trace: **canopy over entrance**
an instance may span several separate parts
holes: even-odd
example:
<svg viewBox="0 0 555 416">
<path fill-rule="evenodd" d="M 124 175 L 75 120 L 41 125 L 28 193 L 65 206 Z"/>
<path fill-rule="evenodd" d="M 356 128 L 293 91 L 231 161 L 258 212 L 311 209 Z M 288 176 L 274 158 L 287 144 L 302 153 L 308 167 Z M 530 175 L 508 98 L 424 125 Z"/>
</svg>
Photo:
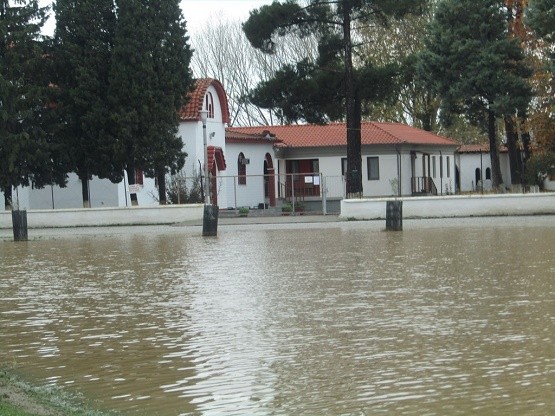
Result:
<svg viewBox="0 0 555 416">
<path fill-rule="evenodd" d="M 222 148 L 213 146 L 207 146 L 208 158 L 208 171 L 212 171 L 214 164 L 214 160 L 218 170 L 221 171 L 226 170 L 226 164 L 225 159 Z"/>
</svg>

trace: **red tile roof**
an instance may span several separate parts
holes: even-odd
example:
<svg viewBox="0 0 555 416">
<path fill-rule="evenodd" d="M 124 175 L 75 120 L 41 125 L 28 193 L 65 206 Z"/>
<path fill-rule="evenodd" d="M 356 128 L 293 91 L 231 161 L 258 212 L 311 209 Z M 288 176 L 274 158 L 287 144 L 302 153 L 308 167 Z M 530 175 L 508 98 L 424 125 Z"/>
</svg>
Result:
<svg viewBox="0 0 555 416">
<path fill-rule="evenodd" d="M 203 109 L 204 102 L 204 98 L 209 87 L 212 86 L 216 89 L 221 106 L 223 123 L 230 123 L 230 119 L 228 103 L 226 94 L 222 84 L 218 80 L 210 78 L 202 78 L 195 81 L 196 84 L 194 89 L 189 93 L 188 98 L 189 99 L 186 105 L 180 110 L 180 118 L 184 121 L 200 121 L 199 111 Z"/>
<path fill-rule="evenodd" d="M 223 171 L 221 170 L 226 170 L 226 164 L 225 159 L 222 148 L 213 146 L 207 146 L 208 160 L 208 170 L 211 171 L 215 160 L 218 170 Z"/>
<path fill-rule="evenodd" d="M 225 139 L 226 143 L 239 143 L 260 144 L 277 143 L 282 142 L 274 136 L 270 135 L 266 132 L 259 133 L 255 134 L 239 132 L 228 128 L 225 133 Z"/>
<path fill-rule="evenodd" d="M 461 145 L 457 150 L 458 153 L 489 153 L 490 148 L 489 144 L 471 144 L 469 145 Z M 508 150 L 506 146 L 503 145 L 499 147 L 499 151 L 505 153 L 503 152 L 508 152 Z"/>
<path fill-rule="evenodd" d="M 259 134 L 269 133 L 276 136 L 287 147 L 321 147 L 346 146 L 346 123 L 332 123 L 327 125 L 297 125 L 275 126 L 241 127 L 227 128 L 228 135 L 232 133 Z M 445 145 L 454 146 L 458 144 L 454 141 L 417 128 L 397 123 L 363 122 L 361 126 L 361 145 L 392 144 L 402 144 Z"/>
</svg>

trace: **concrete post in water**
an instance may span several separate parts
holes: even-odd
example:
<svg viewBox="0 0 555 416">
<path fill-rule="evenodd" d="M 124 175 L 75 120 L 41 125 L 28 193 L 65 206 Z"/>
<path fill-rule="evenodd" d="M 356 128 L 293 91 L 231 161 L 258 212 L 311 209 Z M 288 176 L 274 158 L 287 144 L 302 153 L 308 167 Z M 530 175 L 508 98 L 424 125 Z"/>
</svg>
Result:
<svg viewBox="0 0 555 416">
<path fill-rule="evenodd" d="M 203 224 L 203 231 L 202 236 L 217 236 L 218 218 L 219 211 L 219 207 L 215 205 L 204 205 Z"/>
<path fill-rule="evenodd" d="M 208 153 L 206 124 L 208 116 L 208 111 L 204 109 L 199 111 L 199 117 L 202 123 L 203 131 L 204 162 L 204 199 L 203 228 L 203 236 L 217 236 L 217 231 L 219 207 L 215 205 L 210 205 L 210 182 Z"/>
<path fill-rule="evenodd" d="M 402 201 L 387 201 L 386 210 L 386 231 L 402 231 Z"/>
<path fill-rule="evenodd" d="M 14 241 L 27 241 L 28 239 L 27 214 L 26 210 L 12 210 L 12 223 L 13 227 Z"/>
</svg>

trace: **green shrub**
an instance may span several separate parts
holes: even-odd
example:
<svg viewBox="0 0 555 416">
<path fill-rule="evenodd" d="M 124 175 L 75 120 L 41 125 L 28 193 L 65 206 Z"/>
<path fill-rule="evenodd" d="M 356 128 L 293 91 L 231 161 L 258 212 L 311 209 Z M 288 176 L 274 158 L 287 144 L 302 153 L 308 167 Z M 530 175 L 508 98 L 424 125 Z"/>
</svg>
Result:
<svg viewBox="0 0 555 416">
<path fill-rule="evenodd" d="M 526 164 L 526 172 L 524 176 L 525 182 L 529 185 L 537 185 L 541 188 L 543 187 L 543 183 L 546 178 L 555 174 L 555 153 L 551 152 L 545 152 L 532 155 Z"/>
<path fill-rule="evenodd" d="M 281 208 L 282 212 L 289 212 L 289 213 L 293 211 L 293 208 L 292 204 L 288 203 L 285 204 L 281 206 L 283 207 Z"/>
</svg>

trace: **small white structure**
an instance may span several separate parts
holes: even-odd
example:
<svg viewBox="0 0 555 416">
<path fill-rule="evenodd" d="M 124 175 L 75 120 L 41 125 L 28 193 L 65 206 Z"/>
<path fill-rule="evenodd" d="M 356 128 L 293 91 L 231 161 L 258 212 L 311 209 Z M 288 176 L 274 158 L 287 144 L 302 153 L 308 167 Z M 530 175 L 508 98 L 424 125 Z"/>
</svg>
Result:
<svg viewBox="0 0 555 416">
<path fill-rule="evenodd" d="M 492 187 L 492 181 L 491 160 L 488 145 L 463 145 L 458 148 L 456 154 L 456 167 L 459 180 L 458 188 L 459 192 L 470 192 L 491 191 Z M 508 151 L 506 147 L 502 146 L 499 150 L 500 165 L 503 182 L 505 186 L 511 186 L 511 175 L 509 161 Z"/>
<path fill-rule="evenodd" d="M 238 207 L 247 206 L 251 207 L 276 206 L 276 172 L 275 145 L 280 142 L 275 137 L 268 134 L 257 135 L 234 132 L 229 128 L 226 132 L 226 152 L 228 156 L 228 164 L 227 177 L 222 179 L 227 190 L 228 200 L 227 205 L 222 207 Z"/>
<path fill-rule="evenodd" d="M 555 191 L 555 175 L 552 175 L 552 176 L 545 179 L 544 184 L 544 189 L 548 191 Z"/>
</svg>

